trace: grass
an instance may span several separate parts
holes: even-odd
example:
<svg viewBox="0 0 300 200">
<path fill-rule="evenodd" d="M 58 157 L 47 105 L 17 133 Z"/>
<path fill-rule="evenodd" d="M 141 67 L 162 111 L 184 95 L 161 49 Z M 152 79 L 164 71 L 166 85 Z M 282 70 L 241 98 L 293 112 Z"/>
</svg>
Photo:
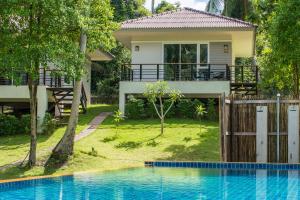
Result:
<svg viewBox="0 0 300 200">
<path fill-rule="evenodd" d="M 154 119 L 140 120 L 127 120 L 121 123 L 117 134 L 113 122 L 112 117 L 108 117 L 97 129 L 93 134 L 79 141 L 75 145 L 75 153 L 66 165 L 58 169 L 45 169 L 41 166 L 30 169 L 19 168 L 15 167 L 0 173 L 0 179 L 53 174 L 66 174 L 81 171 L 98 171 L 132 167 L 136 167 L 143 166 L 144 160 L 171 160 L 194 161 L 219 161 L 219 130 L 217 122 L 202 122 L 202 129 L 200 134 L 199 122 L 195 120 L 183 119 L 167 119 L 164 135 L 158 137 L 160 130 L 160 126 L 159 121 Z"/>
<path fill-rule="evenodd" d="M 13 136 L 0 136 L 0 166 L 2 166 L 19 160 L 25 158 L 29 150 L 30 136 L 28 135 L 17 135 Z M 80 114 L 77 128 L 75 133 L 78 133 L 84 129 L 92 119 L 96 116 L 101 112 L 110 111 L 116 107 L 108 105 L 93 105 L 89 107 L 86 115 Z M 61 138 L 64 133 L 66 126 L 64 126 L 57 129 L 53 134 L 49 135 L 38 135 L 38 143 L 37 150 L 38 152 L 47 150 L 56 144 Z"/>
</svg>

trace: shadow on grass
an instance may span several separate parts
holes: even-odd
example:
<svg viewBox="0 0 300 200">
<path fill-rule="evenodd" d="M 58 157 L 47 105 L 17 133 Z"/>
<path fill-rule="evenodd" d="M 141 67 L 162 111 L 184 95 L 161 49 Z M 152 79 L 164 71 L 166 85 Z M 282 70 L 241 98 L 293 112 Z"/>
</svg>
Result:
<svg viewBox="0 0 300 200">
<path fill-rule="evenodd" d="M 174 161 L 172 160 L 183 161 L 219 161 L 220 158 L 219 145 L 218 131 L 215 130 L 218 128 L 207 128 L 208 133 L 202 134 L 198 134 L 198 138 L 194 139 L 198 143 L 191 145 L 187 145 L 189 144 L 183 145 L 177 145 L 175 144 L 171 145 L 164 149 L 164 153 L 165 152 L 171 153 L 171 155 L 166 157 L 159 158 L 158 160 L 169 160 Z"/>
</svg>

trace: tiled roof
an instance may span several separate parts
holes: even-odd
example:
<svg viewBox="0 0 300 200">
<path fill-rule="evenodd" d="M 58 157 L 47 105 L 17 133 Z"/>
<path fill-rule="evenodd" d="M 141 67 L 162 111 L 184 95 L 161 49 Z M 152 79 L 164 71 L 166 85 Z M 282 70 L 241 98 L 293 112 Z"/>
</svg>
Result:
<svg viewBox="0 0 300 200">
<path fill-rule="evenodd" d="M 233 18 L 228 17 L 214 14 L 189 8 L 184 8 L 173 11 L 166 12 L 147 17 L 144 17 L 126 21 L 122 23 L 122 29 L 151 29 L 172 28 L 253 28 L 256 26 L 250 23 L 240 20 Z"/>
</svg>

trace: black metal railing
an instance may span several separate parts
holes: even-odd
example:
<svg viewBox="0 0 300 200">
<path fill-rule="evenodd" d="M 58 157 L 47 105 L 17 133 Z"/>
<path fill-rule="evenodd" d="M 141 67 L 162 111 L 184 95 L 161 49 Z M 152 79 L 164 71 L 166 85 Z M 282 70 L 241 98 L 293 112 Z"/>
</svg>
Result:
<svg viewBox="0 0 300 200">
<path fill-rule="evenodd" d="M 74 85 L 74 81 L 72 78 L 71 80 L 66 77 L 62 75 L 61 74 L 59 70 L 53 70 L 42 68 L 39 71 L 39 77 L 38 82 L 39 80 L 39 85 L 42 85 L 50 87 L 56 87 L 54 88 L 61 87 L 73 87 Z M 14 73 L 16 77 L 8 78 L 0 77 L 0 85 L 27 85 L 28 83 L 28 76 L 26 73 L 22 72 L 17 72 L 19 73 Z"/>
<path fill-rule="evenodd" d="M 156 81 L 160 80 L 171 81 L 229 81 L 232 83 L 257 83 L 258 79 L 258 70 L 257 66 L 230 66 L 226 64 L 206 64 L 184 63 L 171 63 L 173 64 L 167 63 L 163 64 L 128 64 L 124 65 L 122 70 L 121 77 L 121 81 Z"/>
</svg>

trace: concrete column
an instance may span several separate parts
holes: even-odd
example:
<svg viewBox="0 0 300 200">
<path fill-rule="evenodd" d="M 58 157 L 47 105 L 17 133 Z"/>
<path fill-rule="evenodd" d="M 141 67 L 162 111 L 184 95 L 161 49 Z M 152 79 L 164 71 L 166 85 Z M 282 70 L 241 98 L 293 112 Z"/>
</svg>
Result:
<svg viewBox="0 0 300 200">
<path fill-rule="evenodd" d="M 125 108 L 126 98 L 126 94 L 119 92 L 119 110 L 123 113 L 123 117 L 125 114 Z"/>
<path fill-rule="evenodd" d="M 47 91 L 45 86 L 39 86 L 37 92 L 37 124 L 38 128 L 37 130 L 39 133 L 42 132 L 42 125 L 45 115 L 46 112 L 48 108 L 48 100 Z"/>
<path fill-rule="evenodd" d="M 292 105 L 288 107 L 288 163 L 298 163 L 299 161 L 299 106 L 295 105 Z"/>
<path fill-rule="evenodd" d="M 267 106 L 257 106 L 256 109 L 256 162 L 263 162 L 263 163 L 267 162 L 267 155 L 268 149 L 267 147 L 268 133 L 267 114 L 268 110 Z"/>
</svg>

